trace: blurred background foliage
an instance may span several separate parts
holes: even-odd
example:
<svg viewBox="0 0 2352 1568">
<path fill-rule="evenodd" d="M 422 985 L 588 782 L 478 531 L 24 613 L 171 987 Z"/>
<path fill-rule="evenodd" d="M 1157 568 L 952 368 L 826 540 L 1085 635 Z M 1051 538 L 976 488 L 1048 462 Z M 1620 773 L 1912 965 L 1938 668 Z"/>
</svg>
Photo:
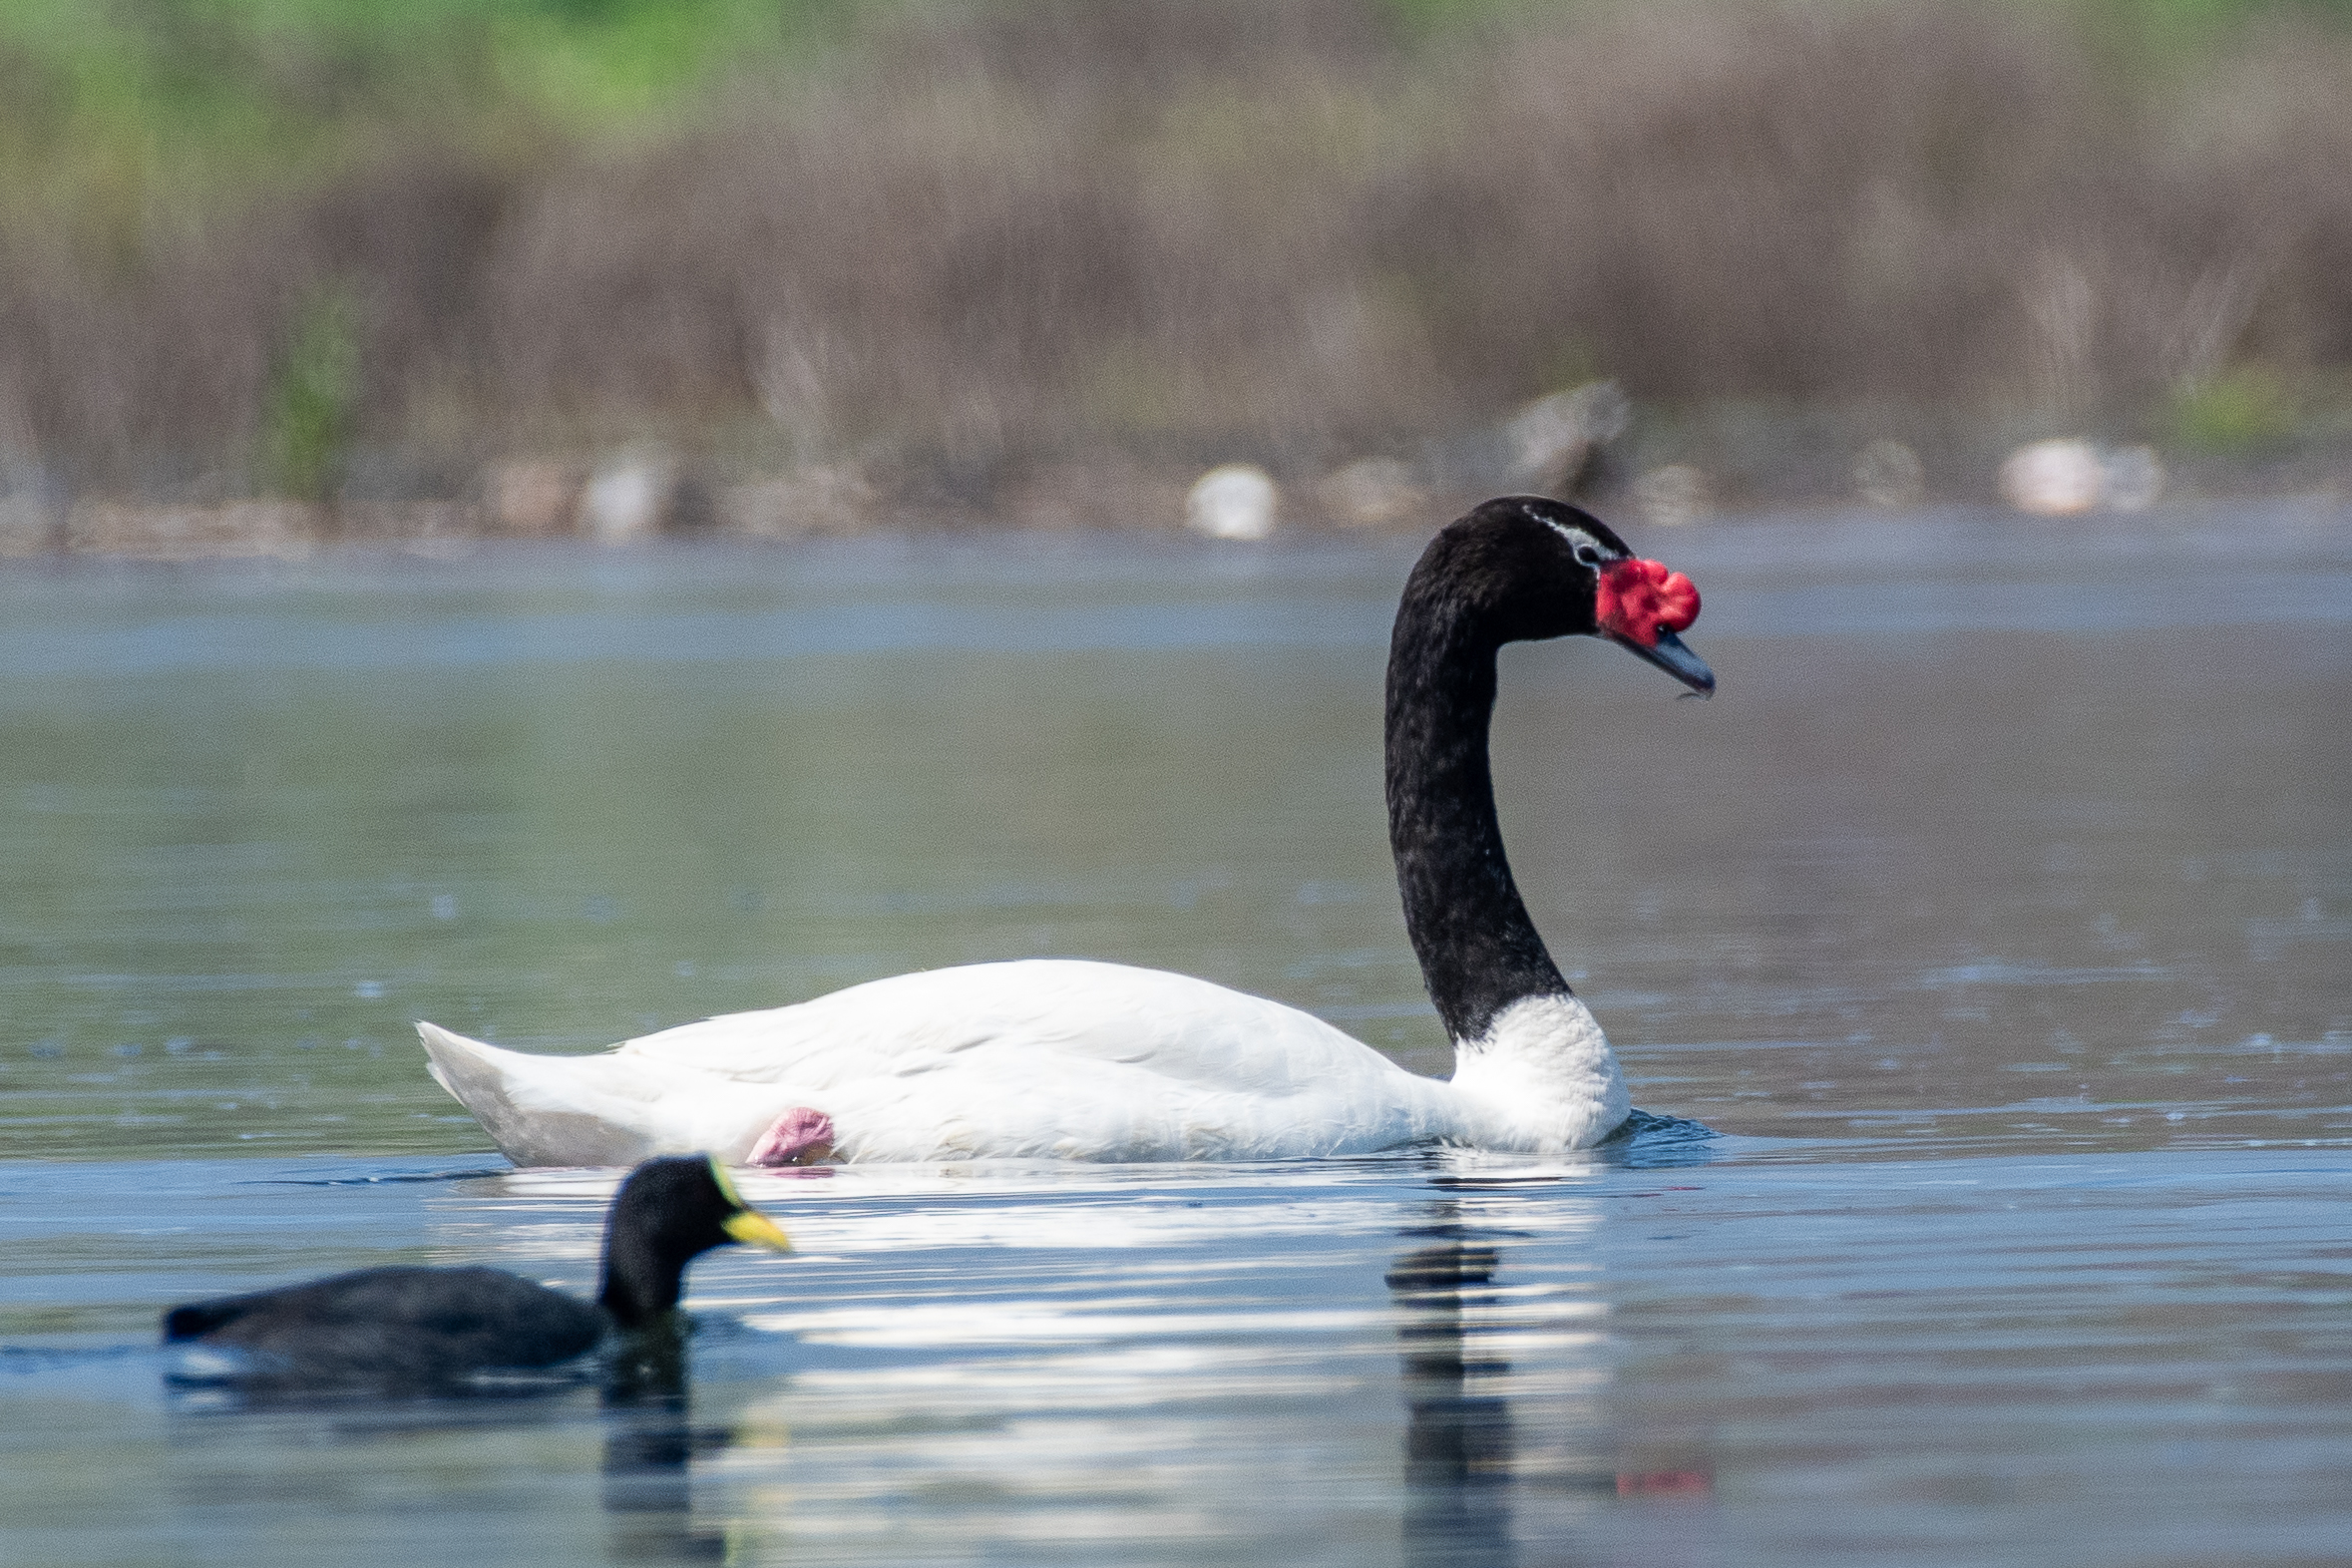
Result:
<svg viewBox="0 0 2352 1568">
<path fill-rule="evenodd" d="M 1557 387 L 1602 374 L 1695 427 L 1761 410 L 1877 411 L 1877 421 L 2102 431 L 2232 453 L 2280 448 L 2339 418 L 2352 352 L 2352 0 L 1856 0 L 1636 4 L 1479 0 L 0 0 L 0 462 L 64 488 L 449 491 L 497 452 L 658 435 L 742 466 L 841 460 L 920 467 L 976 493 L 1072 449 L 1323 460 L 1446 439 Z"/>
</svg>

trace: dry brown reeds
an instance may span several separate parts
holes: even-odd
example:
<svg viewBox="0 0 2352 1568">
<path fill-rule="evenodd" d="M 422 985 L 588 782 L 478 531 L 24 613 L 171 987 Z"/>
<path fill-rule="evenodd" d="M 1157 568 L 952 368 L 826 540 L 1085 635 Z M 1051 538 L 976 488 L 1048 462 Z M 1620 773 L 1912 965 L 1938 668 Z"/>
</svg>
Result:
<svg viewBox="0 0 2352 1568">
<path fill-rule="evenodd" d="M 2352 41 L 2306 26 L 2250 32 L 2187 62 L 2124 70 L 2065 15 L 1959 1 L 1525 11 L 1475 30 L 1405 38 L 1361 0 L 1118 0 L 894 12 L 818 73 L 737 84 L 696 130 L 632 150 L 584 145 L 507 163 L 440 152 L 429 134 L 325 189 L 150 228 L 130 254 L 100 255 L 0 213 L 0 445 L 76 486 L 173 485 L 206 472 L 267 489 L 266 429 L 287 408 L 290 346 L 330 299 L 352 352 L 351 444 L 421 456 L 385 480 L 342 468 L 334 482 L 443 487 L 496 450 L 656 430 L 782 463 L 861 458 L 978 502 L 1021 470 L 1083 450 L 1326 460 L 1444 438 L 1570 380 L 1606 374 L 1652 405 L 1733 399 L 2126 422 L 2238 360 L 2291 377 L 2342 371 L 2352 350 Z"/>
</svg>

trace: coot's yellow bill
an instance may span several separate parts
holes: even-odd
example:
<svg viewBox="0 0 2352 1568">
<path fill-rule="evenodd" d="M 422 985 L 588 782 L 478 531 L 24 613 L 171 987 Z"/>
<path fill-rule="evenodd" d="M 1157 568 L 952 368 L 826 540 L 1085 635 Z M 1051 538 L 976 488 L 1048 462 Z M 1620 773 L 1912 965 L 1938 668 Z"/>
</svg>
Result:
<svg viewBox="0 0 2352 1568">
<path fill-rule="evenodd" d="M 719 1159 L 712 1157 L 708 1163 L 722 1194 L 738 1211 L 721 1222 L 722 1229 L 736 1242 L 767 1247 L 779 1252 L 792 1251 L 788 1236 L 769 1218 L 744 1202 L 728 1171 Z"/>
<path fill-rule="evenodd" d="M 722 1222 L 722 1227 L 736 1242 L 765 1246 L 779 1252 L 792 1251 L 788 1236 L 769 1218 L 755 1210 L 745 1209 Z"/>
</svg>

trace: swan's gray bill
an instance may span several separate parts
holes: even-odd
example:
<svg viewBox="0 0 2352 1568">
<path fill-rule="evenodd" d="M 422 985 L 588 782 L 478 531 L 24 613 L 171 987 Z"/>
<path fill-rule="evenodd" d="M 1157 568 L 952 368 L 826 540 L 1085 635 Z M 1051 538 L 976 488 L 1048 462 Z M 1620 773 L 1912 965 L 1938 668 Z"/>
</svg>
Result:
<svg viewBox="0 0 2352 1568">
<path fill-rule="evenodd" d="M 1716 686 L 1716 676 L 1709 666 L 1674 633 L 1660 629 L 1654 646 L 1645 646 L 1629 637 L 1612 632 L 1603 632 L 1611 641 L 1671 674 L 1704 697 L 1711 696 Z"/>
</svg>

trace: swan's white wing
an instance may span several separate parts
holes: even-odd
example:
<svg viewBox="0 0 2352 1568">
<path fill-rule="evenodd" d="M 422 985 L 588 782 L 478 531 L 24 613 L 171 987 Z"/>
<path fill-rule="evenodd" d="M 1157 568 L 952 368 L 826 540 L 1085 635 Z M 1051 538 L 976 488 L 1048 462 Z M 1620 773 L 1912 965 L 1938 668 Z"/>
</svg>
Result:
<svg viewBox="0 0 2352 1568">
<path fill-rule="evenodd" d="M 614 1054 L 791 1092 L 782 1104 L 808 1104 L 833 1116 L 843 1157 L 874 1160 L 1026 1155 L 1118 1159 L 1283 1157 L 1394 1146 L 1428 1137 L 1423 1081 L 1308 1013 L 1188 977 L 1092 962 L 1039 960 L 920 973 L 874 981 L 791 1007 L 714 1018 L 629 1042 Z"/>
<path fill-rule="evenodd" d="M 1007 1045 L 1145 1068 L 1160 1077 L 1244 1090 L 1275 1091 L 1340 1070 L 1371 1065 L 1399 1070 L 1344 1033 L 1297 1009 L 1183 975 L 1087 961 L 1029 960 L 914 973 L 868 982 L 792 1006 L 719 1016 L 624 1042 L 614 1052 L 621 1057 L 687 1066 L 746 1082 L 840 1083 L 873 1076 L 931 1071 L 970 1051 Z"/>
<path fill-rule="evenodd" d="M 437 1073 L 515 1158 L 524 1143 L 540 1158 L 570 1147 L 705 1148 L 738 1159 L 783 1109 L 806 1104 L 834 1118 L 839 1155 L 855 1161 L 1033 1156 L 1104 1159 L 1261 1158 L 1368 1152 L 1447 1135 L 1443 1086 L 1413 1075 L 1310 1014 L 1187 977 L 1082 961 L 1026 961 L 914 974 L 872 982 L 789 1007 L 722 1016 L 637 1039 L 596 1057 L 547 1058 L 493 1052 L 453 1067 L 430 1036 Z M 599 1118 L 618 1138 L 524 1136 L 520 1122 Z M 501 1057 L 533 1063 L 529 1082 L 491 1094 L 480 1081 L 507 1068 Z"/>
</svg>

